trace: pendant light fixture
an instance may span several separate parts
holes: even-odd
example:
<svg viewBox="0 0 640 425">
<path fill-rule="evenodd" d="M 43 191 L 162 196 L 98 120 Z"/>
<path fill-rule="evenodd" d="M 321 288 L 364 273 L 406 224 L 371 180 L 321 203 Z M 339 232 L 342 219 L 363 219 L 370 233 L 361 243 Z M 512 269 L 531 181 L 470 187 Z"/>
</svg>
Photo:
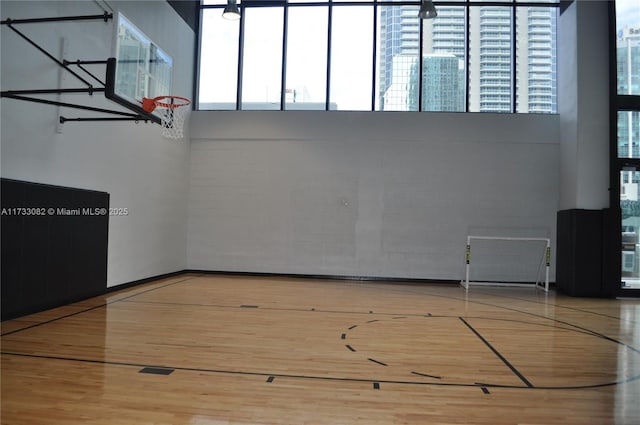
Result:
<svg viewBox="0 0 640 425">
<path fill-rule="evenodd" d="M 421 3 L 419 13 L 418 15 L 420 19 L 432 19 L 436 17 L 437 16 L 437 12 L 432 0 L 422 0 Z"/>
<path fill-rule="evenodd" d="M 225 8 L 222 15 L 224 19 L 232 20 L 236 20 L 240 19 L 240 13 L 236 0 L 228 0 L 227 6 Z"/>
</svg>

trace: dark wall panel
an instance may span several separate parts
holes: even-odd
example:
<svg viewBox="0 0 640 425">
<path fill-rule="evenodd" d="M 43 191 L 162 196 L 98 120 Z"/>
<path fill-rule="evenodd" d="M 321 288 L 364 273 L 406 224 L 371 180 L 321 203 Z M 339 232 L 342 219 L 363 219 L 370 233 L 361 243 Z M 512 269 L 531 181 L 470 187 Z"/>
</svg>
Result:
<svg viewBox="0 0 640 425">
<path fill-rule="evenodd" d="M 559 290 L 571 296 L 596 297 L 606 296 L 606 291 L 602 284 L 603 274 L 603 212 L 599 210 L 570 209 L 557 212 L 557 242 L 556 265 L 556 284 Z"/>
<path fill-rule="evenodd" d="M 181 17 L 193 30 L 196 34 L 200 31 L 198 30 L 199 24 L 200 0 L 168 0 L 168 2 L 173 8 Z"/>
<path fill-rule="evenodd" d="M 1 315 L 4 320 L 62 305 L 104 293 L 106 289 L 109 205 L 109 193 L 12 180 L 1 179 L 1 205 L 2 210 L 1 225 Z"/>
</svg>

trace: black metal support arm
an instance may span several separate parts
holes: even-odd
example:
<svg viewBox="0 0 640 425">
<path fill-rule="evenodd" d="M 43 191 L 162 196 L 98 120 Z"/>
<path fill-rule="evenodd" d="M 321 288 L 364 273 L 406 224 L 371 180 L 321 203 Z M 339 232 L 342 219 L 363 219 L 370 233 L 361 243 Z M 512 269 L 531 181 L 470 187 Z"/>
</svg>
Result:
<svg viewBox="0 0 640 425">
<path fill-rule="evenodd" d="M 84 110 L 118 115 L 139 120 L 149 120 L 149 118 L 143 116 L 135 113 L 112 110 L 81 105 L 38 98 L 34 98 L 12 93 L 13 92 L 2 92 L 2 97 L 10 98 L 18 100 L 57 106 Z"/>
<path fill-rule="evenodd" d="M 34 23 L 53 22 L 71 21 L 86 20 L 103 20 L 104 22 L 108 22 L 108 20 L 113 18 L 113 14 L 105 12 L 104 14 L 100 15 L 87 15 L 75 16 L 57 17 L 41 18 L 19 19 L 7 19 L 0 22 L 1 25 L 16 24 Z"/>
<path fill-rule="evenodd" d="M 97 88 L 92 87 L 88 88 L 79 88 L 57 89 L 45 89 L 23 90 L 16 90 L 2 91 L 2 97 L 12 97 L 12 95 L 16 95 L 49 94 L 58 94 L 81 93 L 86 93 L 90 95 L 97 92 L 105 92 L 106 88 Z"/>
<path fill-rule="evenodd" d="M 26 19 L 7 19 L 0 22 L 0 24 L 5 25 L 15 33 L 55 63 L 71 74 L 88 87 L 81 88 L 10 90 L 0 92 L 0 97 L 56 106 L 102 113 L 112 115 L 111 117 L 96 117 L 92 118 L 86 117 L 75 118 L 59 117 L 60 123 L 71 121 L 83 122 L 88 121 L 137 121 L 161 123 L 159 118 L 144 111 L 141 107 L 133 112 L 126 112 L 64 102 L 33 97 L 29 95 L 85 93 L 91 95 L 97 92 L 103 92 L 108 99 L 128 108 L 132 107 L 114 94 L 114 83 L 109 73 L 115 73 L 115 58 L 104 60 L 81 60 L 71 61 L 58 59 L 23 33 L 13 26 L 19 24 L 90 20 L 102 20 L 107 23 L 114 15 L 106 12 L 102 15 L 90 15 L 44 18 Z M 86 65 L 105 65 L 106 73 L 104 82 L 83 66 Z M 76 66 L 91 78 L 99 83 L 100 87 L 95 87 L 85 78 L 70 68 L 71 65 Z"/>
<path fill-rule="evenodd" d="M 66 65 L 44 49 L 24 34 L 12 26 L 10 22 L 6 25 L 9 28 L 30 44 L 54 62 L 66 70 L 89 87 L 92 87 L 92 84 L 90 83 L 81 76 L 71 69 Z"/>
<path fill-rule="evenodd" d="M 137 122 L 142 121 L 147 122 L 151 121 L 147 118 L 141 117 L 133 117 L 129 118 L 123 117 L 106 117 L 84 118 L 69 118 L 62 116 L 59 117 L 59 123 L 63 124 L 68 121 L 83 122 L 89 122 L 112 121 L 133 121 Z"/>
<path fill-rule="evenodd" d="M 89 64 L 89 65 L 96 64 L 105 64 L 106 66 L 107 61 L 82 61 L 78 60 L 74 62 L 70 62 L 66 60 L 62 60 L 65 65 L 74 65 L 83 71 L 92 78 L 103 86 L 107 85 L 105 82 L 97 77 L 91 72 L 82 65 Z"/>
<path fill-rule="evenodd" d="M 13 26 L 17 24 L 33 23 L 54 22 L 90 20 L 94 20 L 101 19 L 106 23 L 109 19 L 113 19 L 113 15 L 106 12 L 101 15 L 86 15 L 28 19 L 8 19 L 1 21 L 1 25 L 5 25 L 47 57 L 60 66 L 89 87 L 90 89 L 93 85 L 69 67 L 70 62 L 65 60 L 61 61 L 54 56 L 23 33 Z M 104 85 L 105 84 L 88 71 L 81 67 L 82 62 L 88 64 L 89 62 L 76 61 L 76 65 L 93 78 Z M 99 63 L 97 60 L 92 62 Z M 100 63 L 107 63 L 105 61 Z"/>
</svg>

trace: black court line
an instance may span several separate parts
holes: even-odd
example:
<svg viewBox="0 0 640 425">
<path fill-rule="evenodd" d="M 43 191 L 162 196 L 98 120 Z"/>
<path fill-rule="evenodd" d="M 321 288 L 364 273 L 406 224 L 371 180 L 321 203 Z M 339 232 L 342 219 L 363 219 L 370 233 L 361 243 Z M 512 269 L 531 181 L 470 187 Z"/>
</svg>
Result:
<svg viewBox="0 0 640 425">
<path fill-rule="evenodd" d="M 388 366 L 389 365 L 385 363 L 374 359 L 372 358 L 368 358 L 368 360 L 374 363 L 384 366 Z"/>
<path fill-rule="evenodd" d="M 462 317 L 458 318 L 481 340 L 496 356 L 502 360 L 505 365 L 529 388 L 535 387 L 503 356 L 474 328 Z"/>
<path fill-rule="evenodd" d="M 640 351 L 620 341 L 597 332 L 555 319 L 538 316 L 540 318 L 557 323 L 549 324 L 528 322 L 523 320 L 507 319 L 477 316 L 472 316 L 468 318 L 484 320 L 491 320 L 521 323 L 529 325 L 547 327 L 564 330 L 570 332 L 582 333 L 586 335 L 597 337 L 620 345 L 640 354 Z M 529 387 L 534 388 L 534 386 L 521 374 L 484 338 L 465 320 L 459 316 L 434 316 L 429 313 L 428 316 L 422 315 L 409 314 L 409 316 L 448 318 L 457 318 L 463 321 L 508 367 Z M 411 374 L 439 379 L 442 377 L 412 371 Z M 490 386 L 495 386 L 495 384 L 476 383 L 477 385 Z M 373 359 L 368 360 L 387 366 L 387 364 L 381 362 Z M 390 319 L 398 319 L 407 318 L 408 316 L 392 317 Z M 352 347 L 346 344 L 346 347 L 352 351 L 357 351 Z M 376 322 L 381 320 L 370 320 L 365 323 Z M 347 335 L 343 333 L 341 339 L 345 339 Z M 559 326 L 559 324 L 563 324 L 568 327 Z M 358 325 L 353 325 L 350 330 Z"/>
<path fill-rule="evenodd" d="M 625 347 L 639 354 L 640 350 L 622 342 L 597 332 L 573 324 L 565 321 L 526 311 L 481 301 L 466 300 L 465 298 L 445 295 L 436 294 L 420 291 L 421 294 L 437 298 L 443 298 L 462 302 L 466 301 L 473 304 L 484 305 L 531 316 L 557 323 L 564 324 L 574 329 L 579 329 L 585 333 L 610 341 Z M 6 333 L 6 335 L 15 333 L 82 313 L 121 301 L 145 303 L 149 302 L 135 300 L 133 301 L 126 301 L 139 295 L 183 282 L 202 277 L 200 276 L 192 276 L 175 282 L 172 282 L 127 296 L 105 304 L 90 307 L 84 310 L 19 329 L 14 330 Z M 640 375 L 622 380 L 600 384 L 581 386 L 547 387 L 538 386 L 529 388 L 546 389 L 573 389 L 596 388 L 630 382 L 640 380 Z M 495 384 L 482 384 L 488 387 L 521 388 L 527 388 L 529 387 L 514 386 Z M 354 314 L 365 314 L 362 312 L 336 311 L 325 311 L 325 313 Z M 4 352 L 1 354 L 29 356 L 24 354 Z M 239 372 L 221 371 L 210 370 L 209 372 L 232 373 L 237 373 Z M 56 358 L 51 356 L 30 356 L 30 357 Z M 406 383 L 410 384 L 415 382 L 391 381 L 397 383 Z M 424 316 L 424 314 L 408 314 L 411 316 Z M 460 384 L 463 386 L 478 386 L 474 384 Z M 377 313 L 375 314 L 388 315 L 393 313 Z M 78 361 L 91 361 L 80 359 L 70 359 Z M 273 309 L 276 310 L 293 310 L 291 309 Z M 93 363 L 105 364 L 105 362 L 96 362 Z M 451 385 L 448 383 L 440 383 L 443 385 Z M 441 316 L 444 317 L 458 317 L 456 316 Z M 429 312 L 428 317 L 433 316 Z M 310 379 L 316 379 L 313 377 L 307 377 Z M 370 382 L 366 379 L 361 381 Z M 404 289 L 403 293 L 408 292 Z M 373 310 L 368 312 L 372 314 Z M 236 304 L 235 308 L 239 308 Z"/>
<path fill-rule="evenodd" d="M 460 297 L 447 295 L 437 294 L 430 292 L 428 287 L 425 287 L 425 291 L 414 290 L 413 286 L 409 288 L 405 287 L 401 290 L 396 288 L 386 288 L 388 291 L 398 293 L 407 293 L 409 292 L 433 297 L 446 299 L 475 304 L 488 306 L 509 311 L 541 318 L 566 324 L 570 326 L 579 327 L 570 323 L 561 321 L 558 319 L 527 311 L 488 302 L 473 300 L 469 300 L 465 297 Z M 546 305 L 579 311 L 596 315 L 602 315 L 601 313 L 569 307 L 554 303 L 543 303 Z M 483 293 L 483 295 L 493 296 L 503 298 L 511 298 L 505 296 Z M 528 300 L 512 297 L 515 299 L 536 303 L 535 301 Z M 620 343 L 639 353 L 640 351 L 633 348 L 623 343 Z M 620 318 L 621 321 L 630 321 L 635 324 L 635 321 Z M 604 315 L 606 317 L 615 319 L 617 317 Z M 587 330 L 596 336 L 598 334 L 594 332 Z"/>
<path fill-rule="evenodd" d="M 571 325 L 563 326 L 566 324 L 560 323 L 556 324 L 552 323 L 548 324 L 544 323 L 529 322 L 524 320 L 499 318 L 478 316 L 467 316 L 467 319 L 489 320 L 503 322 L 518 323 L 527 325 L 532 326 L 536 326 L 571 332 L 579 333 L 594 337 L 601 337 L 605 339 L 609 337 L 599 335 L 589 330 L 577 328 L 576 326 Z M 618 343 L 620 341 L 612 341 Z M 459 318 L 459 315 L 454 317 Z"/>
<path fill-rule="evenodd" d="M 381 316 L 396 316 L 400 313 L 388 312 L 378 312 L 378 313 L 358 311 L 340 310 L 322 310 L 302 308 L 265 307 L 256 306 L 261 310 L 270 311 L 303 312 L 307 313 L 312 311 L 315 312 L 327 314 L 363 315 L 373 314 Z M 186 306 L 197 307 L 223 308 L 230 309 L 247 308 L 242 306 L 234 305 L 210 304 L 200 303 L 173 302 L 163 301 L 154 301 L 126 300 L 126 302 L 132 303 L 158 305 Z M 408 317 L 460 317 L 457 315 L 433 315 L 430 313 L 427 315 L 420 313 L 404 313 L 408 319 Z M 353 325 L 347 329 L 353 329 L 359 325 Z"/>
<path fill-rule="evenodd" d="M 587 334 L 609 340 L 628 347 L 634 351 L 640 353 L 640 350 L 634 348 L 595 331 L 584 328 L 562 320 L 530 312 L 488 303 L 476 301 L 469 301 L 469 302 L 506 310 L 569 326 L 575 331 L 577 329 Z M 130 301 L 124 298 L 113 302 L 125 301 L 130 303 L 168 305 L 221 308 L 232 309 L 252 307 L 259 308 L 266 311 L 279 311 L 308 312 L 311 310 L 300 308 L 283 308 L 236 305 L 206 304 L 200 303 L 189 303 L 158 301 L 144 301 L 136 300 Z M 312 309 L 311 311 L 329 314 L 347 314 L 351 315 L 374 314 L 371 312 L 368 313 L 356 311 L 341 310 L 318 310 Z M 424 314 L 419 313 L 409 314 L 402 317 L 392 317 L 395 319 L 399 318 L 420 317 L 443 318 L 458 318 L 458 315 L 434 315 L 430 313 Z M 506 319 L 499 319 L 491 317 L 473 316 L 473 318 L 511 321 L 531 324 L 522 320 Z M 396 316 L 398 313 L 388 313 L 380 312 L 375 315 L 388 316 Z M 437 295 L 426 294 L 430 296 L 459 300 L 457 298 Z M 359 325 L 354 325 L 348 328 L 350 330 L 355 328 Z M 91 308 L 97 308 L 105 305 L 101 305 Z M 365 322 L 368 323 L 373 322 L 377 320 Z M 539 326 L 546 326 L 540 323 Z"/>
<path fill-rule="evenodd" d="M 71 317 L 94 310 L 126 300 L 142 294 L 164 288 L 193 279 L 200 277 L 198 276 L 193 276 L 174 282 L 167 283 L 167 284 L 136 293 L 122 298 L 87 308 L 82 310 L 45 321 L 41 322 L 1 334 L 0 337 L 2 337 L 24 331 L 60 320 Z"/>
<path fill-rule="evenodd" d="M 356 348 L 355 350 L 351 345 L 346 344 L 348 345 L 345 345 L 346 348 L 353 352 L 356 352 Z"/>
<path fill-rule="evenodd" d="M 138 372 L 141 373 L 151 374 L 162 375 L 169 375 L 174 372 L 175 369 L 160 368 L 152 367 L 145 367 Z"/>
<path fill-rule="evenodd" d="M 457 297 L 420 291 L 410 291 L 404 290 L 403 293 L 411 292 L 433 297 L 437 298 L 441 298 L 474 304 L 488 306 L 495 308 L 535 317 L 569 326 L 583 331 L 590 334 L 621 345 L 635 352 L 640 354 L 640 350 L 630 345 L 607 336 L 600 333 L 556 318 L 534 313 L 528 311 L 482 301 L 468 300 L 462 297 Z M 393 292 L 400 292 L 399 289 Z M 555 304 L 551 304 L 551 306 L 556 306 Z M 442 316 L 433 316 L 437 318 Z"/>
<path fill-rule="evenodd" d="M 482 294 L 498 298 L 503 298 L 515 300 L 540 305 L 550 305 L 556 308 L 560 308 L 603 317 L 629 323 L 638 323 L 638 321 L 631 319 L 627 319 L 620 317 L 602 313 L 588 310 L 581 308 L 567 306 L 560 304 L 554 303 L 550 304 L 546 302 L 518 297 L 509 296 L 501 294 L 496 294 L 484 293 Z"/>
<path fill-rule="evenodd" d="M 442 379 L 441 376 L 432 375 L 419 372 L 413 371 L 411 373 L 415 375 L 431 378 L 438 379 Z"/>
<path fill-rule="evenodd" d="M 188 372 L 193 372 L 247 376 L 274 377 L 294 379 L 300 379 L 341 382 L 382 383 L 408 385 L 476 388 L 480 387 L 512 389 L 551 390 L 579 390 L 608 387 L 632 382 L 640 381 L 640 375 L 635 376 L 624 380 L 599 384 L 576 386 L 548 387 L 543 386 L 533 387 L 525 387 L 521 385 L 463 383 L 389 380 L 327 376 L 302 375 L 228 370 L 171 366 L 162 365 L 156 366 L 149 366 L 144 364 L 66 357 L 6 352 L 0 352 L 3 355 L 31 358 L 65 361 L 114 366 L 118 366 L 138 368 L 153 367 L 161 369 L 170 369 Z"/>
</svg>

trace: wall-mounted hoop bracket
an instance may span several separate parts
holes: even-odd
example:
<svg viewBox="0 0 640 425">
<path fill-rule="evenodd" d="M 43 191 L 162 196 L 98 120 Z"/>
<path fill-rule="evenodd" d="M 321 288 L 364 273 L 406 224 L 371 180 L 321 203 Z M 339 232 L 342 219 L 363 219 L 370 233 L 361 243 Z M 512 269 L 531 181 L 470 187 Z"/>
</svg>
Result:
<svg viewBox="0 0 640 425">
<path fill-rule="evenodd" d="M 0 24 L 5 25 L 29 44 L 82 83 L 83 87 L 60 89 L 4 90 L 0 92 L 0 97 L 13 99 L 101 113 L 116 116 L 114 117 L 74 118 L 60 117 L 60 123 L 71 121 L 81 122 L 90 121 L 133 121 L 154 122 L 160 124 L 161 120 L 156 116 L 145 111 L 141 108 L 132 112 L 126 112 L 58 101 L 40 98 L 39 95 L 56 94 L 85 93 L 91 96 L 95 93 L 104 93 L 107 98 L 130 109 L 129 105 L 123 104 L 109 95 L 113 93 L 113 70 L 115 59 L 111 58 L 104 60 L 80 60 L 70 61 L 65 59 L 60 60 L 22 32 L 14 27 L 18 24 L 73 21 L 102 20 L 107 23 L 114 15 L 106 12 L 101 15 L 88 15 L 44 18 L 26 19 L 7 19 L 0 22 Z M 88 69 L 85 65 L 105 65 L 105 78 L 101 79 Z M 88 81 L 92 79 L 95 83 Z"/>
</svg>

